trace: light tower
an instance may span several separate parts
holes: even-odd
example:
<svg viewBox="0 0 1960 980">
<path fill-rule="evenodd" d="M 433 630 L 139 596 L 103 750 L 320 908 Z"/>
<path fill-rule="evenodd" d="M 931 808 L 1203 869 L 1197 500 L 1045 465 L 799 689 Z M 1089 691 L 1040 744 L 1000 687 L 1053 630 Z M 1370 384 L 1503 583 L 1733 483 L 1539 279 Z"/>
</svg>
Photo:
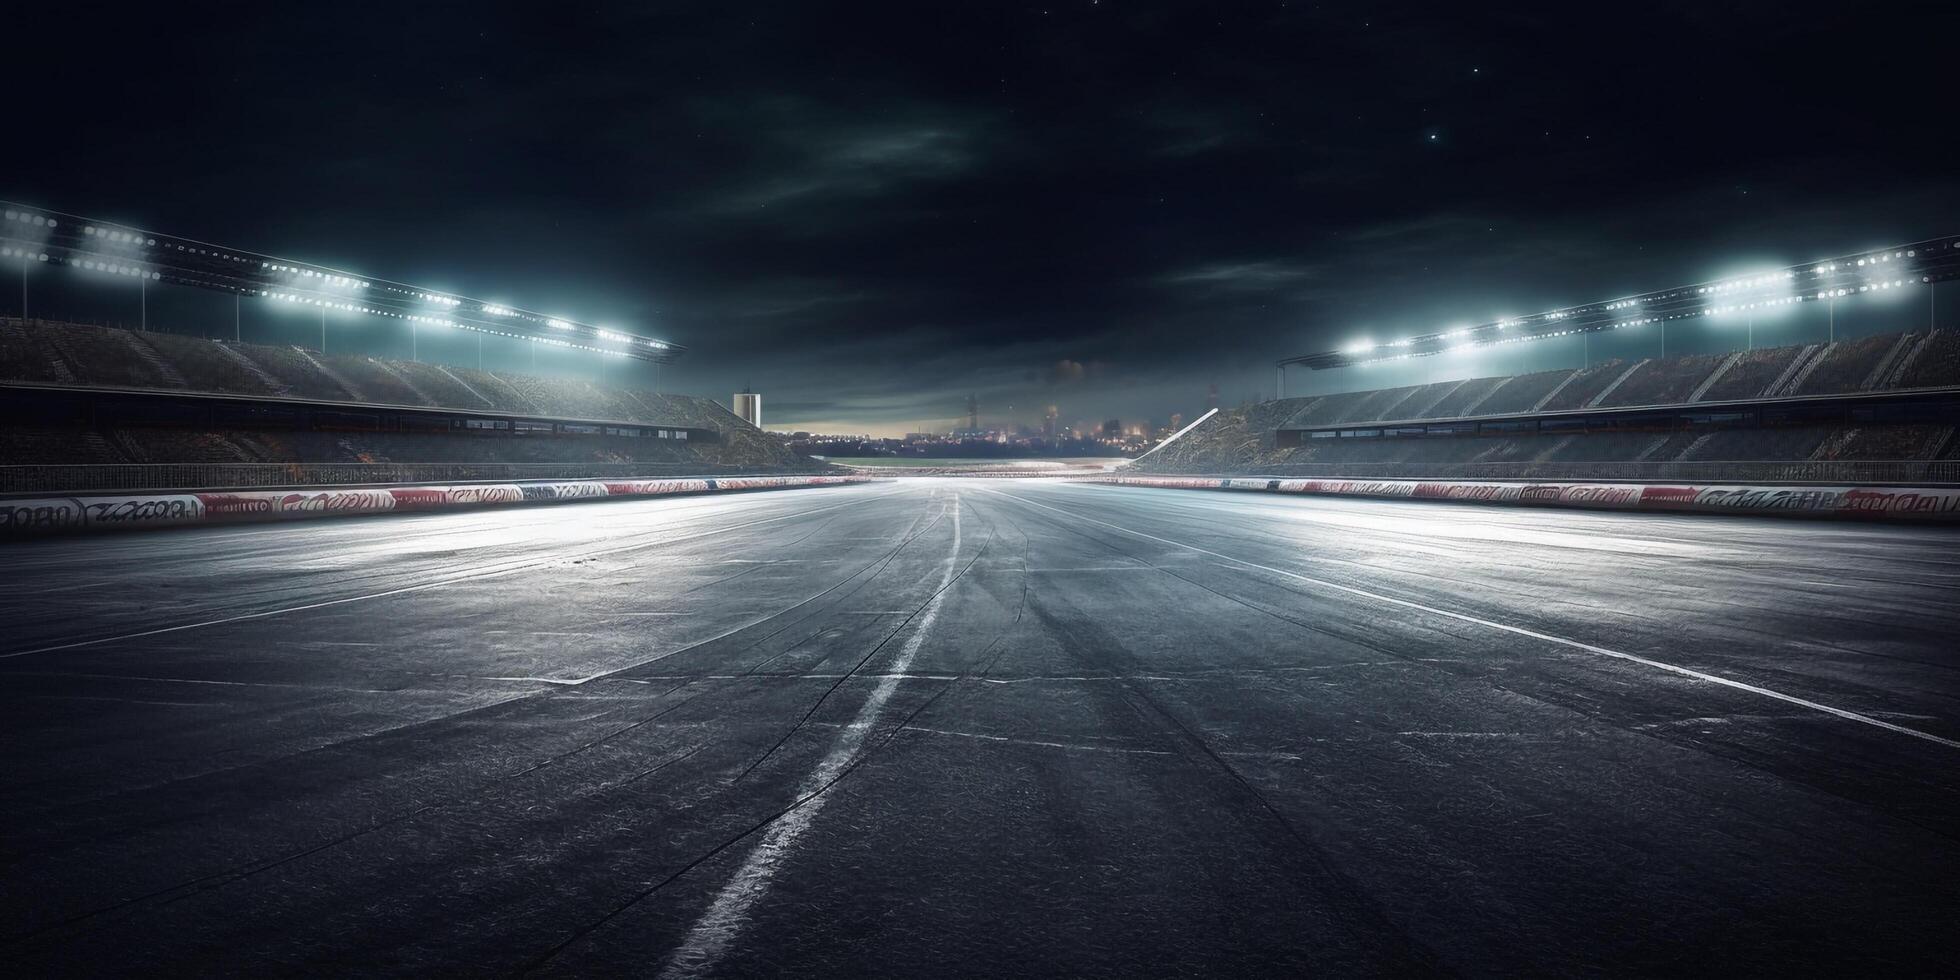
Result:
<svg viewBox="0 0 1960 980">
<path fill-rule="evenodd" d="M 753 393 L 747 385 L 742 391 L 733 395 L 734 414 L 755 427 L 761 428 L 761 394 Z"/>
</svg>

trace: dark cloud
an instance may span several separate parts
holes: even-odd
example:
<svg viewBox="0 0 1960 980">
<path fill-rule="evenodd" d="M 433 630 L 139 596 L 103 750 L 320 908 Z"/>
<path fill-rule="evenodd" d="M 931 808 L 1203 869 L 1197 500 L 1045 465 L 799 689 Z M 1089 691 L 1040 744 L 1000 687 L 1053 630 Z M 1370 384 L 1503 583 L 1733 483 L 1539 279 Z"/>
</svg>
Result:
<svg viewBox="0 0 1960 980">
<path fill-rule="evenodd" d="M 258 5 L 193 17 L 169 6 L 49 4 L 14 13 L 9 77 L 16 80 L 6 195 L 641 329 L 693 348 L 664 382 L 717 397 L 752 382 L 776 421 L 890 431 L 960 417 L 971 393 L 989 418 L 1034 421 L 1051 401 L 1070 419 L 1191 416 L 1215 381 L 1228 402 L 1272 390 L 1272 358 L 1343 343 L 1358 330 L 1416 329 L 1697 279 L 1739 260 L 1794 260 L 1944 232 L 1960 198 L 1934 104 L 1949 87 L 1950 7 L 1893 4 L 1882 17 L 1846 5 L 1662 3 L 1610 8 L 1572 4 L 1400 7 L 1068 1 L 1041 6 L 946 4 L 555 5 Z"/>
</svg>

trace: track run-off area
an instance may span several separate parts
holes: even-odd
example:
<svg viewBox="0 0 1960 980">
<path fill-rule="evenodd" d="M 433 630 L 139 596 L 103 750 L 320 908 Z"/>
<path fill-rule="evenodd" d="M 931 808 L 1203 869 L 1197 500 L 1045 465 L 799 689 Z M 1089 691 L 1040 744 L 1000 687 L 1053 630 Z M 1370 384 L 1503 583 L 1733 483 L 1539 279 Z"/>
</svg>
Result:
<svg viewBox="0 0 1960 980">
<path fill-rule="evenodd" d="M 5 765 L 4 956 L 21 975 L 104 972 L 839 975 L 1146 974 L 1319 971 L 1327 975 L 1944 971 L 1960 901 L 1960 528 L 1523 509 L 1118 487 L 1039 480 L 920 479 L 809 490 L 105 535 L 0 545 Z"/>
</svg>

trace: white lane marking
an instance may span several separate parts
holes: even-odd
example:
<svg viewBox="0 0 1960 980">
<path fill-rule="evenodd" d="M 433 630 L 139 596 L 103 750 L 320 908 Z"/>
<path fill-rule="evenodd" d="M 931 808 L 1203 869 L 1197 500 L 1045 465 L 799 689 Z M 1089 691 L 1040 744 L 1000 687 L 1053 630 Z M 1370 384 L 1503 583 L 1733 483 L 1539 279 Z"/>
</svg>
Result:
<svg viewBox="0 0 1960 980">
<path fill-rule="evenodd" d="M 1072 743 L 1047 740 L 1027 739 L 955 730 L 911 726 L 901 731 L 1043 748 L 1048 748 L 1077 751 L 1143 755 L 1170 755 L 1171 751 Z"/>
<path fill-rule="evenodd" d="M 796 798 L 808 800 L 777 819 L 687 935 L 660 975 L 664 977 L 695 976 L 708 970 L 739 934 L 755 904 L 769 889 L 772 877 L 831 796 L 821 791 L 835 781 L 856 758 L 899 683 L 934 626 L 957 569 L 961 538 L 960 501 L 957 491 L 953 496 L 953 537 L 945 571 L 915 630 L 907 639 L 898 656 L 849 725 L 842 730 L 835 744 L 798 790 Z"/>
<path fill-rule="evenodd" d="M 1262 570 L 1314 585 L 1377 601 L 1560 645 L 1601 656 L 1634 663 L 1686 677 L 1712 683 L 1953 748 L 1960 748 L 1960 741 L 1891 723 L 1872 716 L 1825 704 L 1737 680 L 1583 642 L 1336 583 L 1253 562 L 1127 528 L 1003 492 L 982 489 L 987 492 L 1093 524 L 1212 557 L 1241 566 Z"/>
<path fill-rule="evenodd" d="M 486 565 L 471 571 L 411 586 L 287 607 L 106 637 L 71 642 L 0 654 L 0 660 L 135 639 L 264 618 L 423 591 L 461 582 L 489 579 L 548 565 L 606 556 L 623 552 L 680 543 L 755 526 L 796 519 L 892 495 L 898 490 L 875 496 L 856 499 L 832 506 L 717 528 L 689 535 L 635 543 L 609 548 Z"/>
</svg>

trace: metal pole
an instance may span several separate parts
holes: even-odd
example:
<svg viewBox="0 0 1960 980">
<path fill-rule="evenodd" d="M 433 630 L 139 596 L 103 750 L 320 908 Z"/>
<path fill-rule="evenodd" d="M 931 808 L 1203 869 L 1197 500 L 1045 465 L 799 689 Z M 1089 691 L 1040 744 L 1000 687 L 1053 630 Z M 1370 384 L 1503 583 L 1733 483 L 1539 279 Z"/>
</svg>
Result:
<svg viewBox="0 0 1960 980">
<path fill-rule="evenodd" d="M 1746 347 L 1747 351 L 1753 351 L 1753 316 L 1750 316 L 1747 320 Z"/>
<path fill-rule="evenodd" d="M 327 348 L 326 312 L 323 307 L 320 312 L 321 334 L 321 354 L 326 354 Z"/>
<path fill-rule="evenodd" d="M 147 280 L 139 280 L 140 311 L 139 332 L 147 332 Z"/>
<path fill-rule="evenodd" d="M 482 337 L 479 333 L 476 338 L 476 369 L 482 371 Z"/>
<path fill-rule="evenodd" d="M 411 322 L 411 361 L 419 361 L 418 332 L 415 322 Z"/>
<path fill-rule="evenodd" d="M 1284 398 L 1284 363 L 1276 363 L 1276 379 L 1275 400 L 1280 400 Z"/>
<path fill-rule="evenodd" d="M 1827 299 L 1828 327 L 1828 334 L 1829 342 L 1834 343 L 1835 339 L 1834 314 L 1835 306 L 1835 298 Z"/>
<path fill-rule="evenodd" d="M 234 293 L 234 343 L 241 343 L 241 328 L 240 324 L 241 316 L 241 303 L 240 294 Z"/>
<path fill-rule="evenodd" d="M 21 269 L 21 280 L 22 314 L 23 324 L 28 318 L 28 296 L 27 265 L 24 259 Z"/>
</svg>

